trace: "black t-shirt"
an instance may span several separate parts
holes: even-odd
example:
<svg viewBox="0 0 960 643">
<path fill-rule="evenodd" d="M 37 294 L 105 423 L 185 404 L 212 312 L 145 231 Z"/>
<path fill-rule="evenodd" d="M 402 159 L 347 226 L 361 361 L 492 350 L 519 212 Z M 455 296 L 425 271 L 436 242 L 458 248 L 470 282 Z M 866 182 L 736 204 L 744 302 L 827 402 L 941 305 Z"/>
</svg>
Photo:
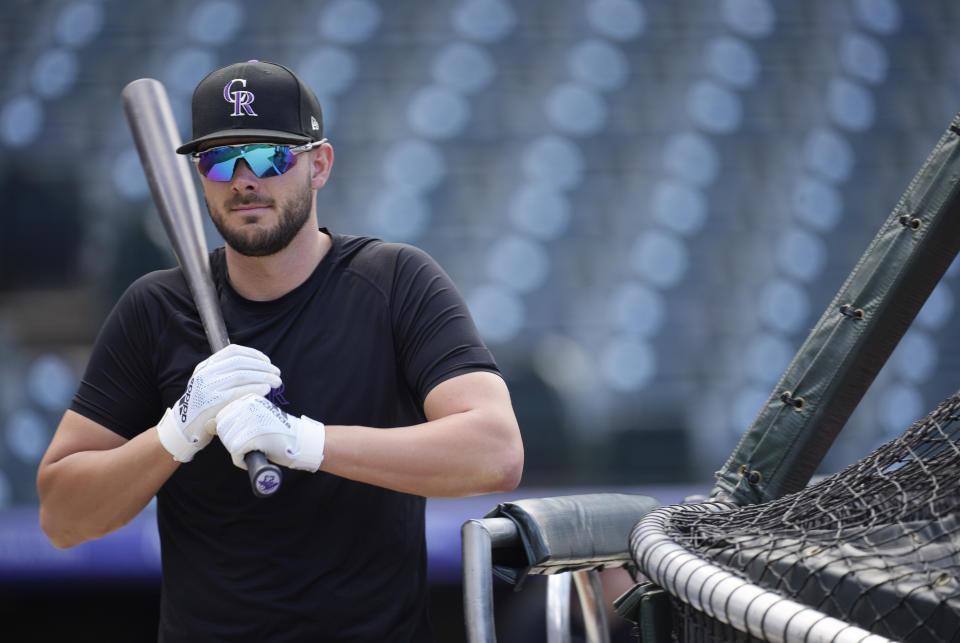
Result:
<svg viewBox="0 0 960 643">
<path fill-rule="evenodd" d="M 285 469 L 282 487 L 271 498 L 254 499 L 246 472 L 235 467 L 218 439 L 181 466 L 158 492 L 157 515 L 161 542 L 163 577 L 160 640 L 172 641 L 419 641 L 432 639 L 428 616 L 424 519 L 425 499 L 330 475 Z M 477 370 L 499 372 L 481 339 L 459 293 L 443 270 L 425 253 L 411 246 L 331 233 L 332 247 L 307 282 L 275 301 L 255 302 L 240 297 L 228 283 L 223 248 L 210 253 L 214 279 L 231 341 L 263 350 L 280 369 L 284 385 L 270 395 L 286 412 L 333 424 L 351 424 L 387 428 L 424 422 L 422 403 L 429 390 L 447 378 Z M 199 318 L 180 269 L 153 272 L 136 281 L 121 298 L 103 326 L 71 409 L 129 439 L 154 425 L 183 392 L 195 365 L 210 354 Z"/>
</svg>

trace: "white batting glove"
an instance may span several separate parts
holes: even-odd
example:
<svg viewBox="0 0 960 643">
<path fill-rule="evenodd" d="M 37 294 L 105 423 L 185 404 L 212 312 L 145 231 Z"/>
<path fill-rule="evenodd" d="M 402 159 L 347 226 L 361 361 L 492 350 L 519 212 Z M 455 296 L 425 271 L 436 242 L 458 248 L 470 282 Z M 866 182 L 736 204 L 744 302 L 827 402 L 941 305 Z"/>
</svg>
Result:
<svg viewBox="0 0 960 643">
<path fill-rule="evenodd" d="M 271 389 L 281 386 L 280 370 L 272 364 L 266 355 L 255 349 L 239 345 L 231 344 L 196 365 L 185 392 L 172 408 L 168 408 L 157 426 L 159 438 L 165 449 L 179 462 L 190 462 L 195 454 L 209 443 L 216 432 L 215 415 L 232 401 L 248 394 L 267 395 Z"/>
<path fill-rule="evenodd" d="M 217 433 L 225 447 L 231 454 L 234 464 L 241 469 L 248 469 L 243 458 L 249 451 L 262 451 L 271 462 L 291 468 L 314 472 L 318 469 L 324 459 L 325 425 L 305 416 L 298 418 L 289 415 L 261 395 L 247 395 L 227 405 L 216 416 Z"/>
</svg>

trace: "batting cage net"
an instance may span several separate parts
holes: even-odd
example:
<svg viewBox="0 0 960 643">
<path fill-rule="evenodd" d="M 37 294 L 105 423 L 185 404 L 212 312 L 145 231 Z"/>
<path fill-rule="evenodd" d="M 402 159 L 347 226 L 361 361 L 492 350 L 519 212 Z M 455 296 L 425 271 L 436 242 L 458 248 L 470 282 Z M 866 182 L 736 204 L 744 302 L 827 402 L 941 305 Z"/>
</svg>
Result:
<svg viewBox="0 0 960 643">
<path fill-rule="evenodd" d="M 674 635 L 680 641 L 838 640 L 960 641 L 960 394 L 955 394 L 893 441 L 840 472 L 798 492 L 766 503 L 739 507 L 719 502 L 669 507 L 640 521 L 631 536 L 632 553 L 641 570 L 671 594 L 677 623 Z M 852 630 L 856 636 L 808 639 L 800 620 L 840 629 Z"/>
</svg>

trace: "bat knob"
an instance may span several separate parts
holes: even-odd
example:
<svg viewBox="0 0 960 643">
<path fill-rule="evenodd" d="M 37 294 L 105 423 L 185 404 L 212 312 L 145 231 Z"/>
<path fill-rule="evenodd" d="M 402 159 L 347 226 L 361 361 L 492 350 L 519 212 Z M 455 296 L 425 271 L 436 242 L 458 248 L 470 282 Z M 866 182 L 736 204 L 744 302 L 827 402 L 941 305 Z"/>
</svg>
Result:
<svg viewBox="0 0 960 643">
<path fill-rule="evenodd" d="M 251 486 L 254 494 L 258 497 L 269 497 L 277 491 L 282 481 L 282 475 L 278 466 L 268 461 L 262 452 L 254 451 L 246 454 L 244 460 L 247 465 Z"/>
</svg>

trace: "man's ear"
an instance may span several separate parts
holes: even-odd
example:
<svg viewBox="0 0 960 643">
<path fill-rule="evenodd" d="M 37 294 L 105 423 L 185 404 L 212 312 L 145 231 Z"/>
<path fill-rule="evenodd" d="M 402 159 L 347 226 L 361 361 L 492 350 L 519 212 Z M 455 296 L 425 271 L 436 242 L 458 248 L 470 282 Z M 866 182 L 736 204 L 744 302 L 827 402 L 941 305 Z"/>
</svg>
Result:
<svg viewBox="0 0 960 643">
<path fill-rule="evenodd" d="M 334 160 L 334 153 L 332 145 L 325 143 L 309 152 L 312 156 L 311 173 L 311 181 L 313 189 L 319 189 L 323 187 L 329 178 L 332 168 Z"/>
</svg>

